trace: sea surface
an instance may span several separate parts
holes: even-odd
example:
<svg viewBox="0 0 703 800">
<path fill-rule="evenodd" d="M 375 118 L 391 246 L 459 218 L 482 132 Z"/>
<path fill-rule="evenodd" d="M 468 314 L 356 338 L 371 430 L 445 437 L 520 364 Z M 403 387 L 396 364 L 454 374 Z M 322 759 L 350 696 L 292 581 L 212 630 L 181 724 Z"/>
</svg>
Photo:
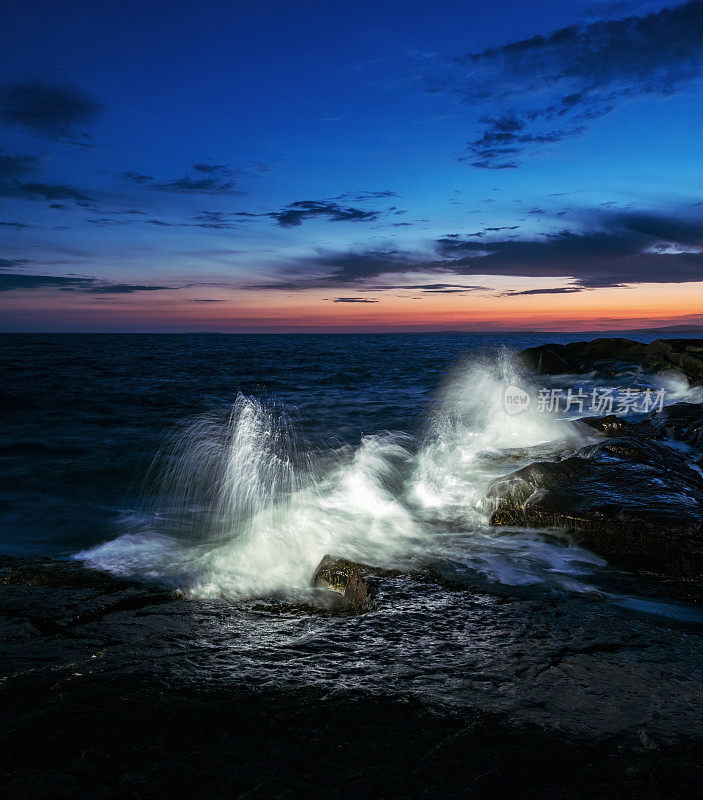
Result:
<svg viewBox="0 0 703 800">
<path fill-rule="evenodd" d="M 533 407 L 518 416 L 505 411 L 505 388 L 537 389 L 539 379 L 525 374 L 512 355 L 524 347 L 580 340 L 583 334 L 214 335 L 1 335 L 0 342 L 2 428 L 0 432 L 0 553 L 81 559 L 114 572 L 160 582 L 201 598 L 247 598 L 304 590 L 316 565 L 325 552 L 386 566 L 439 559 L 489 586 L 540 587 L 550 592 L 590 592 L 614 573 L 598 556 L 579 548 L 558 532 L 513 531 L 505 533 L 489 528 L 483 494 L 490 480 L 539 458 L 567 452 L 589 442 L 567 420 L 581 414 Z M 665 392 L 667 403 L 692 398 L 686 381 L 633 374 L 617 380 Z"/>
</svg>

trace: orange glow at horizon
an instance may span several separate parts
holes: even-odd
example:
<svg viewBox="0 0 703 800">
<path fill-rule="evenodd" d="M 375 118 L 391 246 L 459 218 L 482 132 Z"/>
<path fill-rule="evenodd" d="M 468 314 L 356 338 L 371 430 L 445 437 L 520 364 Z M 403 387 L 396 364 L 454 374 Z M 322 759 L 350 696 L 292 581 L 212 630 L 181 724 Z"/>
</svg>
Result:
<svg viewBox="0 0 703 800">
<path fill-rule="evenodd" d="M 385 289 L 373 292 L 348 290 L 331 294 L 329 290 L 310 290 L 296 292 L 219 290 L 204 301 L 201 295 L 175 298 L 173 292 L 154 292 L 107 296 L 44 292 L 17 292 L 4 298 L 8 319 L 30 315 L 36 322 L 44 319 L 57 326 L 64 319 L 67 331 L 73 324 L 89 323 L 95 330 L 101 319 L 109 323 L 123 322 L 125 329 L 138 329 L 140 325 L 184 330 L 271 329 L 335 330 L 482 329 L 552 329 L 570 330 L 627 327 L 681 323 L 703 324 L 703 282 L 684 284 L 645 284 L 619 288 L 601 288 L 570 293 L 505 295 L 502 288 L 448 294 Z M 336 295 L 377 302 L 333 302 Z"/>
</svg>

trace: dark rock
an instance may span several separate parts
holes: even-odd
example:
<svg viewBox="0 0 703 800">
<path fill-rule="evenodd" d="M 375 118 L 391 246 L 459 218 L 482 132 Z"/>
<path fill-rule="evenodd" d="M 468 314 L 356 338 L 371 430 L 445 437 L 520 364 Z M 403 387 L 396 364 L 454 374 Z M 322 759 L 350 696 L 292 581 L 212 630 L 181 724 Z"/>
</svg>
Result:
<svg viewBox="0 0 703 800">
<path fill-rule="evenodd" d="M 659 439 L 671 439 L 683 442 L 698 450 L 703 450 L 703 405 L 690 403 L 678 403 L 667 407 L 661 411 L 651 413 L 638 424 L 636 430 L 644 435 Z"/>
<path fill-rule="evenodd" d="M 35 557 L 19 558 L 0 555 L 0 616 L 14 620 L 15 632 L 6 632 L 5 636 L 16 636 L 29 625 L 43 634 L 62 633 L 72 627 L 101 619 L 108 614 L 139 609 L 168 602 L 175 597 L 172 592 L 114 576 L 104 571 L 87 567 L 78 562 Z"/>
<path fill-rule="evenodd" d="M 391 588 L 391 594 L 397 594 L 400 583 L 407 582 L 406 587 L 413 593 L 412 584 L 434 585 L 452 592 L 467 592 L 475 588 L 465 574 L 457 575 L 455 566 L 450 562 L 436 561 L 432 563 L 405 569 L 386 569 L 331 556 L 326 554 L 317 567 L 311 579 L 310 586 L 334 592 L 342 597 L 344 601 L 343 609 L 357 614 L 377 609 L 379 597 L 383 590 Z M 323 604 L 322 613 L 341 610 L 337 604 Z M 321 613 L 319 609 L 311 613 Z"/>
<path fill-rule="evenodd" d="M 607 434 L 616 434 L 621 432 L 629 427 L 629 423 L 625 420 L 613 414 L 602 417 L 590 417 L 582 418 L 578 421 L 594 429 Z"/>
<path fill-rule="evenodd" d="M 558 462 L 538 462 L 494 481 L 486 491 L 486 502 L 493 510 L 490 524 L 535 527 L 556 526 L 578 532 L 586 547 L 627 569 L 674 577 L 703 577 L 703 480 L 699 474 L 681 461 L 680 454 L 659 443 L 628 436 L 609 440 L 583 448 L 572 457 Z"/>
<path fill-rule="evenodd" d="M 549 344 L 523 350 L 521 356 L 527 366 L 540 374 L 586 373 L 595 371 L 603 375 L 613 375 L 625 367 L 640 366 L 653 373 L 668 370 L 679 371 L 693 384 L 703 382 L 703 340 L 675 339 L 657 340 L 649 344 L 645 344 L 622 338 L 601 338 L 590 341 L 575 342 L 563 345 Z"/>
<path fill-rule="evenodd" d="M 325 555 L 317 567 L 311 579 L 311 586 L 325 588 L 342 594 L 349 610 L 357 614 L 372 610 L 376 607 L 369 578 L 384 571 L 363 564 L 359 564 L 345 559 Z"/>
<path fill-rule="evenodd" d="M 60 561 L 39 557 L 27 557 L 19 558 L 1 555 L 0 560 L 0 585 L 49 586 L 71 589 L 93 589 L 108 593 L 134 587 L 136 583 L 112 575 L 107 572 L 87 567 L 77 561 Z"/>
</svg>

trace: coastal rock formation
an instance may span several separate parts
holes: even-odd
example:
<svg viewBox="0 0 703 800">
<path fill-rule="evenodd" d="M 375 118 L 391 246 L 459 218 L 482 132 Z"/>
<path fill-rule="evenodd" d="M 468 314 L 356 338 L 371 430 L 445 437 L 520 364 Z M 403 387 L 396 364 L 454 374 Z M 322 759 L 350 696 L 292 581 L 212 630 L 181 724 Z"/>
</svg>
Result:
<svg viewBox="0 0 703 800">
<path fill-rule="evenodd" d="M 325 555 L 317 567 L 311 579 L 311 587 L 328 589 L 342 594 L 344 598 L 347 608 L 357 614 L 372 610 L 376 607 L 370 580 L 374 575 L 378 575 L 382 571 L 375 568 L 340 558 L 335 558 L 329 555 Z"/>
<path fill-rule="evenodd" d="M 494 481 L 488 487 L 484 500 L 492 511 L 490 524 L 532 527 L 556 526 L 577 532 L 586 547 L 627 569 L 650 572 L 664 576 L 703 577 L 703 478 L 699 471 L 688 465 L 678 452 L 658 442 L 635 436 L 620 436 L 582 448 L 571 457 L 561 461 L 535 463 Z"/>
<path fill-rule="evenodd" d="M 650 345 L 622 338 L 601 338 L 590 341 L 584 341 L 565 344 L 547 344 L 524 350 L 520 353 L 524 363 L 539 374 L 587 373 L 594 371 L 604 376 L 613 375 L 628 366 L 639 366 L 651 372 L 660 372 L 670 370 L 680 372 L 693 384 L 703 384 L 703 340 L 681 339 L 654 340 Z"/>
<path fill-rule="evenodd" d="M 703 451 L 703 408 L 700 404 L 690 403 L 678 403 L 667 407 L 661 411 L 649 414 L 636 428 L 644 434 L 655 439 L 671 439 L 685 443 L 698 450 Z"/>
<path fill-rule="evenodd" d="M 0 556 L 0 591 L 2 595 L 2 609 L 0 613 L 0 641 L 21 636 L 64 632 L 77 626 L 100 619 L 112 613 L 139 609 L 168 602 L 174 597 L 172 592 L 116 577 L 104 571 L 89 568 L 78 562 L 66 562 L 43 558 Z"/>
<path fill-rule="evenodd" d="M 2 558 L 0 620 L 8 631 L 0 646 L 0 770 L 3 799 L 70 800 L 77 797 L 158 799 L 180 793 L 195 798 L 347 798 L 353 793 L 386 798 L 582 798 L 610 800 L 614 787 L 629 786 L 632 798 L 698 798 L 703 784 L 703 721 L 699 712 L 703 661 L 701 628 L 669 626 L 584 594 L 497 597 L 493 594 L 448 592 L 427 571 L 424 585 L 407 572 L 367 568 L 384 599 L 374 616 L 262 614 L 257 600 L 191 599 L 165 592 L 157 604 L 155 590 L 71 563 Z M 38 608 L 61 623 L 54 627 L 33 625 Z M 103 607 L 102 616 L 80 615 L 88 601 Z M 130 608 L 116 602 L 134 591 Z M 333 580 L 338 559 L 331 559 L 328 577 Z"/>
</svg>

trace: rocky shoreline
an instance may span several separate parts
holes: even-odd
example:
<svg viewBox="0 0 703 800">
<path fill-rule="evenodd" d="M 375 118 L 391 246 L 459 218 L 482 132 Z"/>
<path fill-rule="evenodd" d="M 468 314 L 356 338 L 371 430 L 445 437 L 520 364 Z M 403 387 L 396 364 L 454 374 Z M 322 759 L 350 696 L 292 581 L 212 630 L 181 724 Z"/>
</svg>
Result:
<svg viewBox="0 0 703 800">
<path fill-rule="evenodd" d="M 325 610 L 322 617 L 296 605 L 202 601 L 121 579 L 72 563 L 4 558 L 0 560 L 0 777 L 5 798 L 159 798 L 172 791 L 198 798 L 345 798 L 352 792 L 372 797 L 677 798 L 697 796 L 703 786 L 703 719 L 700 713 L 703 643 L 700 627 L 666 625 L 619 612 L 595 598 L 532 599 L 481 594 L 442 580 L 438 573 L 382 570 L 328 557 L 314 579 L 319 591 L 358 591 L 365 581 L 365 608 L 332 607 L 316 596 L 309 603 Z M 451 692 L 416 691 L 413 676 L 427 670 L 411 647 L 427 648 L 431 641 L 447 664 L 437 677 Z M 271 652 L 266 674 L 251 670 L 251 645 L 236 646 L 243 629 L 264 631 L 259 646 Z M 365 679 L 368 688 L 347 685 L 344 675 L 361 657 L 377 661 L 377 680 Z M 426 615 L 428 642 L 394 641 L 395 632 L 406 625 L 407 616 Z M 313 664 L 294 675 L 304 641 L 318 641 L 321 655 L 307 655 L 317 663 L 334 658 L 337 668 Z M 408 661 L 408 676 L 399 683 L 385 675 L 403 654 Z M 468 655 L 451 662 L 457 636 L 465 637 Z"/>
<path fill-rule="evenodd" d="M 599 593 L 553 593 L 517 587 L 512 591 L 474 585 L 440 562 L 402 571 L 358 563 L 330 554 L 322 559 L 303 594 L 242 601 L 194 599 L 165 587 L 121 578 L 77 563 L 40 558 L 0 558 L 0 794 L 7 798 L 160 798 L 177 792 L 191 798 L 346 798 L 354 794 L 383 798 L 692 798 L 703 792 L 703 621 L 656 616 L 637 606 L 607 602 Z M 580 421 L 598 440 L 558 459 L 538 462 L 494 481 L 485 496 L 494 527 L 562 527 L 617 566 L 647 575 L 653 597 L 696 603 L 703 598 L 703 407 L 683 402 L 634 422 L 611 416 Z M 627 364 L 680 371 L 690 381 L 703 379 L 703 342 L 640 344 L 604 341 L 536 349 L 539 368 L 612 374 Z"/>
<path fill-rule="evenodd" d="M 584 424 L 601 433 L 605 440 L 582 448 L 563 460 L 537 462 L 494 481 L 486 492 L 486 507 L 492 511 L 491 522 L 495 526 L 559 527 L 576 533 L 585 546 L 622 568 L 673 578 L 702 579 L 703 572 L 703 406 L 695 403 L 679 403 L 652 413 L 632 424 L 615 416 L 585 419 Z M 621 339 L 601 339 L 565 345 L 548 345 L 523 351 L 522 360 L 542 373 L 590 373 L 608 378 L 630 367 L 642 367 L 650 371 L 678 372 L 694 384 L 703 380 L 703 340 L 660 340 L 648 345 Z"/>
</svg>

